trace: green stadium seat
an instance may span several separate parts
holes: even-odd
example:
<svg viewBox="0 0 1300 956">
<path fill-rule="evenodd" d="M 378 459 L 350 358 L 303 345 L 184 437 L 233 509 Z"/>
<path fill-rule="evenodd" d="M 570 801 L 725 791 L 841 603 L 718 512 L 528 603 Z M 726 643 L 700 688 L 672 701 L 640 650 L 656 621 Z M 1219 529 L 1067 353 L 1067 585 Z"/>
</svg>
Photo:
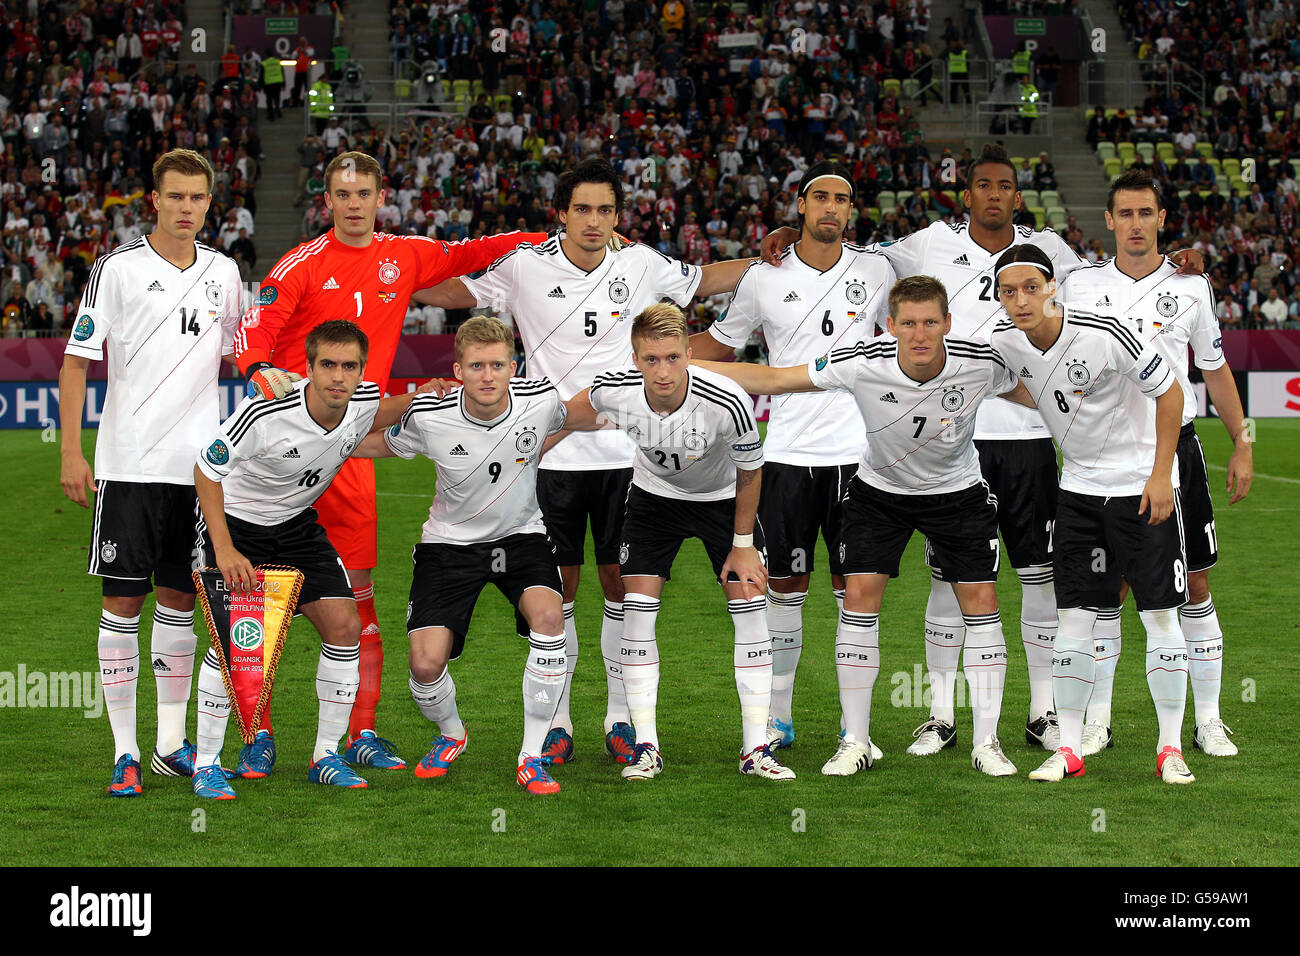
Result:
<svg viewBox="0 0 1300 956">
<path fill-rule="evenodd" d="M 1171 164 L 1175 161 L 1176 155 L 1174 144 L 1167 141 L 1161 141 L 1156 144 L 1156 154 L 1167 163 Z"/>
<path fill-rule="evenodd" d="M 1240 173 L 1241 164 L 1239 160 L 1235 158 L 1227 158 L 1222 161 L 1221 165 L 1222 173 L 1230 177 L 1238 177 Z"/>
<path fill-rule="evenodd" d="M 943 218 L 943 213 L 933 209 L 927 209 L 926 214 L 929 222 L 932 223 L 937 221 Z"/>
<path fill-rule="evenodd" d="M 914 99 L 918 97 L 920 89 L 920 83 L 917 79 L 909 77 L 903 80 L 901 88 L 903 97 L 907 99 Z"/>
<path fill-rule="evenodd" d="M 894 191 L 888 190 L 882 190 L 877 199 L 877 204 L 880 210 L 884 212 L 891 211 L 897 207 L 896 196 Z"/>
<path fill-rule="evenodd" d="M 1039 205 L 1039 194 L 1037 190 L 1029 189 L 1021 190 L 1021 195 L 1023 203 L 1027 207 Z"/>
<path fill-rule="evenodd" d="M 1011 162 L 1018 170 L 1025 158 L 1020 156 L 1013 156 L 1009 158 Z"/>
<path fill-rule="evenodd" d="M 1042 228 L 1046 222 L 1046 209 L 1039 204 L 1034 206 L 1027 206 L 1028 212 L 1034 217 L 1037 228 Z"/>
<path fill-rule="evenodd" d="M 1042 192 L 1040 197 L 1042 205 L 1049 208 L 1063 205 L 1058 191 L 1054 190 L 1046 190 Z"/>
<path fill-rule="evenodd" d="M 1054 230 L 1059 231 L 1065 228 L 1068 221 L 1068 217 L 1065 211 L 1058 207 L 1047 210 L 1047 224 Z"/>
<path fill-rule="evenodd" d="M 1221 175 L 1220 161 L 1216 158 L 1207 158 L 1207 163 L 1215 173 L 1216 177 Z"/>
<path fill-rule="evenodd" d="M 1116 116 L 1118 112 L 1118 108 L 1108 108 L 1104 110 L 1104 115 L 1106 119 L 1112 119 Z"/>
<path fill-rule="evenodd" d="M 881 220 L 881 211 L 876 207 L 866 207 L 866 215 L 873 223 L 878 224 Z"/>
<path fill-rule="evenodd" d="M 897 98 L 900 94 L 901 90 L 901 81 L 897 78 L 890 77 L 885 79 L 882 84 L 883 95 L 892 95 Z"/>
<path fill-rule="evenodd" d="M 1213 158 L 1213 144 L 1207 141 L 1198 141 L 1195 145 L 1196 150 L 1201 154 L 1209 158 Z"/>
<path fill-rule="evenodd" d="M 1118 157 L 1114 157 L 1105 161 L 1104 166 L 1105 175 L 1112 181 L 1119 175 L 1123 167 L 1122 161 Z"/>
<path fill-rule="evenodd" d="M 1155 154 L 1155 147 L 1153 143 L 1147 142 L 1136 144 L 1135 149 L 1138 155 L 1142 156 L 1147 165 L 1153 163 Z"/>
<path fill-rule="evenodd" d="M 1107 160 L 1116 156 L 1116 145 L 1108 141 L 1099 141 L 1097 145 L 1097 154 L 1099 161 L 1103 163 Z"/>
<path fill-rule="evenodd" d="M 1177 193 L 1179 200 L 1184 199 L 1191 194 L 1189 189 L 1180 189 Z"/>
</svg>

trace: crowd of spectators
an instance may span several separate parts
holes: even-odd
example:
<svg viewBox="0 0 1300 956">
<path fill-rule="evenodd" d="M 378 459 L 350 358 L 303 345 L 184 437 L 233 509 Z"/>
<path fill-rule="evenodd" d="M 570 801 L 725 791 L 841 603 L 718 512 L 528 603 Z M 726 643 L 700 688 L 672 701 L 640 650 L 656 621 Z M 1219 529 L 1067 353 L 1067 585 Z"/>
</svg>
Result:
<svg viewBox="0 0 1300 956">
<path fill-rule="evenodd" d="M 62 3 L 26 4 L 0 8 L 0 169 L 0 318 L 4 335 L 57 334 L 68 330 L 94 258 L 151 229 L 150 170 L 156 156 L 175 147 L 193 148 L 209 157 L 216 171 L 211 212 L 200 240 L 234 255 L 248 280 L 257 257 L 252 244 L 261 148 L 255 92 L 242 74 L 209 83 L 194 63 L 179 67 L 180 45 L 186 34 L 184 5 L 178 0 L 123 3 L 112 0 L 76 0 Z"/>
<path fill-rule="evenodd" d="M 1110 114 L 1098 107 L 1089 118 L 1088 143 L 1172 143 L 1172 155 L 1137 156 L 1133 164 L 1148 169 L 1163 188 L 1168 212 L 1162 245 L 1193 245 L 1206 253 L 1223 326 L 1231 328 L 1300 328 L 1300 200 L 1296 180 L 1300 156 L 1300 4 L 1278 0 L 1218 4 L 1138 3 L 1123 0 L 1117 5 L 1138 59 L 1146 63 L 1147 80 L 1174 79 L 1153 84 L 1142 104 Z M 1203 88 L 1207 101 L 1203 108 L 1198 93 Z"/>
</svg>

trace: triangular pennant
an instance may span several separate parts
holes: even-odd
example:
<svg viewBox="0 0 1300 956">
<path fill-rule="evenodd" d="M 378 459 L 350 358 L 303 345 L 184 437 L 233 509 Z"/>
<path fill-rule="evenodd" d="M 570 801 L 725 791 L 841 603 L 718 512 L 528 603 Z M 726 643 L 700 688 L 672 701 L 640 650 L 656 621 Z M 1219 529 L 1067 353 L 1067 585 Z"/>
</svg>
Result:
<svg viewBox="0 0 1300 956">
<path fill-rule="evenodd" d="M 224 683 L 244 743 L 253 743 L 272 689 L 276 671 L 305 577 L 298 569 L 281 566 L 255 567 L 255 582 L 252 591 L 234 593 L 227 589 L 219 569 L 203 568 L 192 572 L 213 647 L 217 654 Z"/>
</svg>

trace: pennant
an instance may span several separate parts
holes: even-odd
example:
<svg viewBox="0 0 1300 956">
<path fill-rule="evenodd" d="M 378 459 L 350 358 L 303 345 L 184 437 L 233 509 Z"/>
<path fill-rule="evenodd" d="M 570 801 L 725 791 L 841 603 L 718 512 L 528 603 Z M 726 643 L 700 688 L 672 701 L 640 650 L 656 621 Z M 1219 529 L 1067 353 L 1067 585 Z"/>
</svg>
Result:
<svg viewBox="0 0 1300 956">
<path fill-rule="evenodd" d="M 272 689 L 276 671 L 305 577 L 298 569 L 281 566 L 255 567 L 255 582 L 251 591 L 234 593 L 227 589 L 221 571 L 213 568 L 203 568 L 192 572 L 212 644 L 218 656 L 223 680 L 244 743 L 253 743 Z"/>
</svg>

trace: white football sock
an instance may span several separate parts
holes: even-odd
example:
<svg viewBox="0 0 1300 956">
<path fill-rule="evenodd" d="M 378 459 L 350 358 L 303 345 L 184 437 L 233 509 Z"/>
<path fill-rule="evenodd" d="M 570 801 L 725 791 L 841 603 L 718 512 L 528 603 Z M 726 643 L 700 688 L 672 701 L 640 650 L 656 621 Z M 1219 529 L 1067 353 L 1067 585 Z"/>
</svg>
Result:
<svg viewBox="0 0 1300 956">
<path fill-rule="evenodd" d="M 408 685 L 415 701 L 422 714 L 438 728 L 439 734 L 458 740 L 465 739 L 465 727 L 458 714 L 455 685 L 448 668 L 444 668 L 442 674 L 431 683 L 421 683 L 408 673 Z"/>
<path fill-rule="evenodd" d="M 183 611 L 167 608 L 159 604 L 155 606 L 151 639 L 151 656 L 157 691 L 158 727 L 156 749 L 159 754 L 167 756 L 179 749 L 184 743 L 188 700 L 191 690 L 192 676 L 197 639 L 193 631 L 193 610 Z"/>
<path fill-rule="evenodd" d="M 125 618 L 102 609 L 98 634 L 98 657 L 103 697 L 114 740 L 115 761 L 127 753 L 138 761 L 141 757 L 136 734 L 136 694 L 139 666 L 138 631 L 140 616 Z"/>
<path fill-rule="evenodd" d="M 1053 707 L 1053 646 L 1058 626 L 1052 567 L 1046 566 L 1017 569 L 1022 587 L 1021 630 L 1029 674 L 1030 702 L 1028 718 L 1030 722 L 1045 716 Z"/>
<path fill-rule="evenodd" d="M 845 731 L 862 744 L 869 740 L 871 695 L 880 665 L 878 615 L 846 611 L 841 613 L 836 642 L 836 669 Z"/>
<path fill-rule="evenodd" d="M 844 609 L 845 595 L 845 589 L 841 588 L 837 588 L 832 590 L 837 609 L 837 630 L 838 628 L 839 616 L 843 613 Z M 845 729 L 844 715 L 842 709 L 840 719 L 840 732 L 843 733 Z"/>
<path fill-rule="evenodd" d="M 767 744 L 766 726 L 771 704 L 773 681 L 772 644 L 766 617 L 767 598 L 760 596 L 749 599 L 728 600 L 728 607 L 734 630 L 734 647 L 733 662 L 736 684 L 741 706 L 742 728 L 742 755 Z"/>
<path fill-rule="evenodd" d="M 359 645 L 348 647 L 322 643 L 316 678 L 316 688 L 319 702 L 317 736 L 312 758 L 313 762 L 320 760 L 329 752 L 336 751 L 340 738 L 347 732 L 349 720 L 360 682 L 359 667 Z"/>
<path fill-rule="evenodd" d="M 621 654 L 623 666 L 623 679 L 631 722 L 634 728 L 637 743 L 649 743 L 659 748 L 656 719 L 657 695 L 660 673 L 660 663 L 656 637 L 655 624 L 661 605 L 660 600 L 641 593 L 626 593 L 623 604 L 624 620 Z"/>
<path fill-rule="evenodd" d="M 972 749 L 982 744 L 990 736 L 996 736 L 1006 676 L 1007 650 L 999 612 L 984 615 L 964 615 L 965 637 L 963 656 L 963 668 L 969 689 L 973 716 Z"/>
<path fill-rule="evenodd" d="M 803 629 L 802 610 L 807 592 L 780 593 L 768 590 L 766 614 L 771 645 L 772 683 L 770 715 L 786 723 L 792 722 L 792 697 L 797 668 L 801 653 Z"/>
<path fill-rule="evenodd" d="M 1181 727 L 1185 711 L 1185 702 L 1188 678 L 1188 658 L 1186 642 L 1179 626 L 1177 611 L 1171 610 L 1141 611 L 1140 615 L 1147 634 L 1147 679 L 1156 711 L 1159 728 L 1157 754 L 1167 745 L 1181 750 Z"/>
<path fill-rule="evenodd" d="M 1059 610 L 1060 626 L 1054 642 L 1053 663 L 1053 695 L 1059 726 L 1062 747 L 1069 747 L 1076 756 L 1082 755 L 1082 735 L 1085 711 L 1092 692 L 1095 678 L 1095 666 L 1093 630 L 1098 610 L 1087 608 L 1071 608 Z"/>
<path fill-rule="evenodd" d="M 1183 606 L 1180 611 L 1180 623 L 1187 646 L 1189 673 L 1194 701 L 1196 725 L 1202 725 L 1211 720 L 1220 719 L 1219 701 L 1222 676 L 1223 636 L 1211 595 L 1201 604 Z"/>
<path fill-rule="evenodd" d="M 231 705 L 220 670 L 219 660 L 215 650 L 209 648 L 200 667 L 197 691 L 196 718 L 197 753 L 195 760 L 195 768 L 218 765 L 231 712 Z"/>
<path fill-rule="evenodd" d="M 566 673 L 571 674 L 566 656 L 567 634 L 543 635 L 531 630 L 529 637 L 529 651 L 523 678 L 524 730 L 522 746 L 516 765 L 522 765 L 525 758 L 540 755 L 546 734 L 551 727 L 559 698 L 566 690 Z"/>
<path fill-rule="evenodd" d="M 605 600 L 601 632 L 601 647 L 607 682 L 607 709 L 604 721 L 604 730 L 608 734 L 616 723 L 631 723 L 622 675 L 621 650 L 624 614 L 622 603 Z"/>
<path fill-rule="evenodd" d="M 954 703 L 958 664 L 965 633 L 962 613 L 951 585 L 932 574 L 932 582 L 925 615 L 925 657 L 930 686 L 930 715 L 951 725 L 955 723 Z"/>
<path fill-rule="evenodd" d="M 1100 609 L 1093 632 L 1096 674 L 1092 695 L 1087 708 L 1086 721 L 1112 727 L 1112 712 L 1113 686 L 1121 648 L 1121 608 Z"/>
<path fill-rule="evenodd" d="M 568 731 L 572 737 L 573 725 L 569 705 L 572 682 L 578 656 L 578 642 L 574 614 L 574 602 L 562 604 L 564 620 L 564 635 L 566 640 L 565 655 L 568 663 L 561 693 L 551 726 Z"/>
</svg>

